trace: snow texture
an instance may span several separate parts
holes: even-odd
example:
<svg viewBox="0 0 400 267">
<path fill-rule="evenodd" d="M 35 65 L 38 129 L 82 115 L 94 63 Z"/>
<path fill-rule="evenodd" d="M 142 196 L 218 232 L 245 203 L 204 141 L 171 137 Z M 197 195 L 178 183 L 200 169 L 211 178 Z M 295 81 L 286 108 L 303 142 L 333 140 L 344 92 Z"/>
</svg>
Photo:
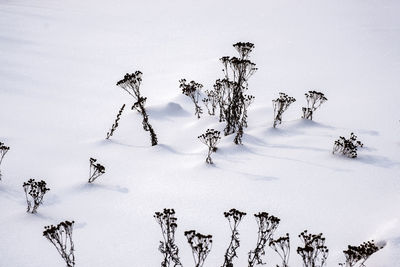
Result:
<svg viewBox="0 0 400 267">
<path fill-rule="evenodd" d="M 367 260 L 367 267 L 400 267 L 400 110 L 398 102 L 400 98 L 400 2 L 395 0 L 215 1 L 142 1 L 122 0 L 108 1 L 0 0 L 0 141 L 11 147 L 1 166 L 3 176 L 0 185 L 0 266 L 37 267 L 63 266 L 64 262 L 55 249 L 42 235 L 44 226 L 67 220 L 75 220 L 74 235 L 76 266 L 159 266 L 163 256 L 157 251 L 162 234 L 152 214 L 165 208 L 174 208 L 178 219 L 176 240 L 184 266 L 193 266 L 191 251 L 183 232 L 192 229 L 213 236 L 213 247 L 203 267 L 222 266 L 224 253 L 230 241 L 230 228 L 222 212 L 235 208 L 247 213 L 239 227 L 241 243 L 234 266 L 247 266 L 247 254 L 256 245 L 257 227 L 253 214 L 264 210 L 282 219 L 275 237 L 290 233 L 292 250 L 289 266 L 301 266 L 301 259 L 295 252 L 300 243 L 297 235 L 305 229 L 312 233 L 324 233 L 329 250 L 328 267 L 344 261 L 343 251 L 349 244 L 354 245 L 373 239 L 387 246 Z M 214 166 L 204 163 L 207 148 L 196 138 L 208 128 L 223 130 L 224 124 L 205 113 L 199 120 L 195 117 L 193 103 L 179 91 L 179 79 L 195 80 L 210 90 L 216 79 L 222 77 L 220 57 L 235 54 L 232 44 L 239 41 L 252 42 L 256 47 L 250 59 L 260 68 L 249 81 L 249 93 L 256 97 L 248 112 L 249 119 L 242 146 L 233 145 L 234 134 L 222 138 L 213 156 Z M 146 96 L 149 118 L 161 144 L 151 147 L 148 132 L 143 131 L 140 115 L 130 109 L 133 100 L 115 83 L 136 69 L 143 72 L 142 94 Z M 37 214 L 28 214 L 22 184 L 30 178 L 43 179 L 51 190 L 46 194 Z M 332 154 L 333 142 L 340 136 L 347 136 L 353 131 L 366 147 L 359 149 L 357 160 Z M 315 113 L 312 121 L 300 119 L 307 90 L 322 91 L 328 99 Z M 281 91 L 297 99 L 284 114 L 283 123 L 274 130 L 272 102 Z M 106 173 L 92 184 L 87 184 L 90 157 L 98 159 L 106 168 Z M 111 140 L 104 140 L 122 103 L 128 105 Z M 267 267 L 281 263 L 274 251 L 267 249 Z"/>
</svg>

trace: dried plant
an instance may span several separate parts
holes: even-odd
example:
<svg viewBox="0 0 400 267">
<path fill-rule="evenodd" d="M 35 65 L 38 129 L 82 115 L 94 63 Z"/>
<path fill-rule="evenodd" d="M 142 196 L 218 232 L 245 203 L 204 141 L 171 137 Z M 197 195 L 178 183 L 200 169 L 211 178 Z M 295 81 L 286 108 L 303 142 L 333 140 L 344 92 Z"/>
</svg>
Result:
<svg viewBox="0 0 400 267">
<path fill-rule="evenodd" d="M 202 99 L 202 100 L 206 107 L 208 111 L 208 114 L 212 116 L 215 115 L 216 110 L 219 102 L 219 94 L 214 90 L 206 90 L 205 92 L 207 96 L 206 98 Z"/>
<path fill-rule="evenodd" d="M 280 219 L 276 217 L 265 212 L 261 212 L 254 215 L 258 225 L 258 238 L 257 243 L 255 249 L 250 251 L 248 257 L 248 266 L 251 267 L 257 264 L 265 264 L 263 260 L 262 261 L 262 256 L 265 255 L 265 246 L 271 242 L 273 235 L 280 222 Z"/>
<path fill-rule="evenodd" d="M 302 258 L 304 267 L 322 267 L 325 265 L 328 255 L 329 251 L 325 243 L 325 239 L 322 235 L 322 233 L 318 234 L 309 234 L 305 229 L 299 236 L 299 237 L 303 243 L 304 247 L 298 247 L 297 252 Z"/>
<path fill-rule="evenodd" d="M 292 103 L 296 101 L 296 99 L 292 97 L 290 97 L 284 93 L 280 92 L 282 93 L 279 93 L 279 98 L 276 99 L 271 102 L 273 102 L 274 114 L 274 121 L 273 126 L 275 129 L 277 125 L 282 123 L 282 116 L 284 112 L 285 112 Z"/>
<path fill-rule="evenodd" d="M 327 99 L 323 93 L 315 91 L 308 91 L 308 93 L 305 93 L 306 98 L 307 102 L 307 107 L 302 107 L 303 114 L 302 118 L 308 119 L 312 120 L 314 112 L 324 103 Z"/>
<path fill-rule="evenodd" d="M 162 253 L 164 258 L 161 264 L 161 267 L 165 267 L 174 266 L 182 266 L 179 257 L 179 251 L 178 247 L 175 243 L 175 233 L 177 226 L 177 218 L 175 217 L 175 213 L 174 209 L 164 209 L 163 212 L 156 212 L 154 217 L 159 225 L 160 225 L 163 238 L 163 241 L 160 241 L 159 251 Z"/>
<path fill-rule="evenodd" d="M 286 233 L 286 236 L 280 237 L 277 239 L 276 240 L 272 239 L 269 244 L 270 247 L 279 255 L 282 260 L 282 264 L 280 267 L 288 267 L 288 263 L 290 254 L 290 240 L 289 235 L 290 234 Z M 279 267 L 280 266 L 278 264 L 277 267 Z"/>
<path fill-rule="evenodd" d="M 221 138 L 220 136 L 220 132 L 216 130 L 212 129 L 206 129 L 208 130 L 197 138 L 203 143 L 208 146 L 208 155 L 206 159 L 206 163 L 211 164 L 213 164 L 211 157 L 211 154 L 217 150 L 216 144 L 218 143 Z"/>
<path fill-rule="evenodd" d="M 240 245 L 240 241 L 239 236 L 238 227 L 242 219 L 246 214 L 245 212 L 242 212 L 235 209 L 232 209 L 227 212 L 224 212 L 224 216 L 228 219 L 230 227 L 232 233 L 231 236 L 231 240 L 229 245 L 225 253 L 224 258 L 224 262 L 222 266 L 223 267 L 233 267 L 233 259 L 237 256 L 237 252 L 236 252 Z"/>
<path fill-rule="evenodd" d="M 4 143 L 0 142 L 0 166 L 1 168 L 1 164 L 4 157 L 9 150 L 10 149 L 9 147 L 4 145 Z M 0 170 L 0 182 L 2 177 L 1 170 L 0 168 Z"/>
<path fill-rule="evenodd" d="M 344 137 L 340 136 L 339 139 L 334 142 L 334 145 L 332 153 L 336 153 L 336 152 L 346 156 L 350 158 L 355 158 L 357 157 L 357 153 L 358 147 L 363 147 L 363 143 L 357 140 L 357 136 L 353 133 L 352 134 L 351 132 L 349 140 Z"/>
<path fill-rule="evenodd" d="M 147 99 L 146 97 L 142 97 L 140 93 L 140 87 L 142 80 L 142 72 L 138 71 L 134 71 L 136 72 L 131 74 L 126 74 L 123 79 L 117 82 L 117 86 L 119 86 L 135 99 L 137 101 L 133 104 L 132 109 L 136 109 L 143 117 L 142 125 L 144 130 L 150 132 L 151 142 L 153 146 L 157 145 L 158 141 L 154 130 L 149 122 L 149 118 L 147 113 L 145 109 L 145 103 Z"/>
<path fill-rule="evenodd" d="M 72 234 L 74 221 L 64 221 L 55 226 L 54 225 L 46 226 L 43 234 L 56 248 L 58 252 L 67 264 L 67 267 L 71 267 L 75 266 L 74 245 L 72 238 Z"/>
<path fill-rule="evenodd" d="M 211 250 L 212 246 L 212 236 L 210 235 L 203 235 L 199 233 L 198 232 L 197 234 L 195 230 L 191 230 L 189 231 L 185 231 L 184 235 L 185 235 L 192 249 L 192 253 L 195 264 L 195 267 L 202 267 L 206 258 Z"/>
<path fill-rule="evenodd" d="M 90 158 L 90 167 L 89 178 L 88 183 L 90 183 L 94 182 L 97 178 L 105 173 L 105 167 L 99 163 L 96 163 L 98 159 Z"/>
<path fill-rule="evenodd" d="M 248 79 L 254 74 L 257 69 L 255 64 L 249 60 L 249 55 L 254 48 L 254 44 L 247 42 L 239 42 L 233 45 L 239 54 L 239 58 L 226 56 L 221 58 L 220 60 L 223 65 L 224 78 L 216 80 L 212 91 L 208 92 L 207 102 L 217 102 L 220 110 L 220 122 L 226 122 L 226 126 L 223 134 L 228 135 L 236 132 L 237 134 L 234 140 L 235 144 L 242 144 L 243 129 L 247 127 L 247 109 L 254 99 L 254 96 L 244 94 L 248 89 Z M 215 108 L 211 108 L 208 113 L 215 114 Z"/>
<path fill-rule="evenodd" d="M 362 243 L 358 246 L 354 246 L 348 245 L 348 249 L 344 251 L 343 251 L 345 255 L 346 259 L 346 263 L 341 263 L 338 265 L 342 266 L 347 267 L 352 267 L 356 266 L 357 262 L 359 267 L 366 267 L 365 263 L 371 255 L 375 253 L 382 248 L 375 245 L 374 240 L 373 240 Z"/>
<path fill-rule="evenodd" d="M 201 93 L 200 93 L 203 86 L 203 85 L 194 81 L 189 81 L 191 82 L 187 83 L 186 79 L 182 79 L 179 81 L 180 85 L 179 87 L 182 89 L 182 94 L 183 94 L 191 98 L 195 106 L 195 115 L 197 115 L 197 118 L 200 119 L 200 114 L 204 113 L 203 112 L 202 109 L 198 104 Z"/>
<path fill-rule="evenodd" d="M 126 104 L 123 104 L 118 113 L 113 125 L 112 126 L 109 132 L 107 132 L 106 140 L 107 139 L 108 139 L 112 136 L 119 125 L 119 121 L 123 111 L 124 111 L 125 105 Z"/>
<path fill-rule="evenodd" d="M 25 192 L 27 204 L 27 212 L 36 213 L 38 208 L 42 203 L 43 202 L 43 198 L 47 191 L 51 190 L 50 189 L 46 187 L 46 182 L 42 180 L 40 181 L 35 181 L 35 179 L 30 179 L 26 182 L 24 182 L 23 187 Z"/>
</svg>

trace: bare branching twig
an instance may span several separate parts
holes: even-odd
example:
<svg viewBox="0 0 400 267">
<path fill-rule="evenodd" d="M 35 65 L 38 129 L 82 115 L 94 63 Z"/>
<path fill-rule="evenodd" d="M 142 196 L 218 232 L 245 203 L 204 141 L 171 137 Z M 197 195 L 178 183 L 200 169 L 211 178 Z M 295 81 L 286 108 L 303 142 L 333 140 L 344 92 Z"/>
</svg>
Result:
<svg viewBox="0 0 400 267">
<path fill-rule="evenodd" d="M 231 240 L 229 245 L 225 253 L 224 258 L 224 262 L 222 266 L 223 267 L 233 267 L 233 259 L 238 256 L 237 255 L 237 249 L 239 248 L 240 244 L 239 234 L 238 227 L 242 219 L 246 214 L 247 213 L 234 209 L 232 209 L 227 212 L 224 212 L 224 216 L 228 219 L 230 227 L 232 233 L 231 236 Z"/>
<path fill-rule="evenodd" d="M 55 226 L 54 225 L 46 226 L 43 234 L 56 248 L 59 253 L 66 263 L 68 267 L 75 267 L 74 244 L 72 238 L 72 234 L 74 221 L 64 221 Z"/>
<path fill-rule="evenodd" d="M 273 235 L 280 222 L 280 219 L 276 217 L 265 212 L 261 212 L 254 215 L 258 225 L 258 238 L 257 243 L 255 249 L 250 251 L 248 257 L 248 266 L 251 267 L 255 266 L 257 264 L 265 264 L 263 260 L 262 261 L 262 256 L 265 255 L 265 248 L 268 243 L 268 246 L 273 237 Z"/>
<path fill-rule="evenodd" d="M 322 235 L 322 233 L 318 234 L 309 234 L 305 229 L 299 236 L 304 246 L 297 248 L 297 252 L 302 258 L 304 267 L 323 267 L 326 263 L 329 251 L 325 243 L 325 239 Z"/>
<path fill-rule="evenodd" d="M 274 114 L 274 121 L 273 126 L 275 129 L 277 125 L 282 123 L 282 116 L 283 114 L 288 108 L 292 103 L 296 101 L 296 99 L 292 97 L 290 97 L 284 93 L 279 93 L 279 98 L 276 99 L 271 102 L 273 102 Z"/>
<path fill-rule="evenodd" d="M 186 79 L 182 79 L 179 81 L 180 85 L 179 87 L 182 89 L 182 94 L 183 94 L 191 98 L 195 106 L 195 115 L 197 115 L 197 118 L 200 119 L 200 114 L 204 113 L 203 112 L 202 109 L 199 105 L 199 100 L 201 93 L 200 93 L 203 86 L 203 85 L 194 81 L 189 81 L 191 82 L 187 83 Z"/>
<path fill-rule="evenodd" d="M 96 163 L 98 159 L 90 158 L 90 167 L 89 178 L 88 183 L 90 183 L 94 182 L 97 178 L 105 173 L 105 167 L 99 163 Z"/>
<path fill-rule="evenodd" d="M 36 213 L 38 208 L 42 203 L 43 202 L 43 198 L 47 191 L 51 190 L 50 189 L 46 187 L 46 182 L 42 180 L 40 181 L 35 181 L 35 179 L 30 179 L 26 182 L 24 182 L 23 187 L 25 192 L 27 204 L 27 212 Z"/>
<path fill-rule="evenodd" d="M 357 140 L 357 136 L 353 133 L 352 134 L 351 132 L 349 140 L 344 137 L 340 136 L 339 139 L 334 142 L 334 145 L 332 153 L 339 153 L 350 158 L 355 158 L 357 157 L 357 153 L 358 147 L 363 147 L 363 143 L 360 142 L 362 141 Z"/>
<path fill-rule="evenodd" d="M 213 164 L 211 157 L 211 154 L 217 150 L 216 144 L 218 143 L 221 138 L 220 136 L 220 132 L 216 130 L 212 129 L 206 129 L 208 130 L 197 138 L 203 143 L 208 146 L 208 155 L 206 159 L 206 162 L 209 164 Z"/>
<path fill-rule="evenodd" d="M 303 114 L 302 118 L 312 120 L 314 112 L 326 101 L 328 100 L 322 92 L 312 91 L 308 91 L 308 93 L 305 93 L 306 98 L 307 102 L 307 107 L 302 107 Z"/>
<path fill-rule="evenodd" d="M 374 239 L 363 243 L 358 246 L 354 246 L 348 245 L 348 249 L 342 252 L 344 253 L 346 258 L 346 262 L 345 263 L 341 263 L 338 265 L 345 267 L 352 267 L 356 266 L 357 262 L 359 267 L 366 267 L 365 263 L 369 258 L 371 255 L 375 253 L 383 247 L 379 247 L 374 243 Z"/>
<path fill-rule="evenodd" d="M 198 233 L 197 234 L 195 230 L 191 230 L 189 231 L 185 231 L 184 235 L 185 235 L 192 249 L 192 253 L 195 264 L 195 267 L 202 267 L 206 258 L 211 250 L 212 246 L 212 236 L 210 235 L 205 235 Z"/>
<path fill-rule="evenodd" d="M 162 253 L 164 258 L 161 264 L 161 267 L 165 267 L 174 266 L 182 266 L 179 256 L 179 251 L 178 247 L 175 243 L 175 233 L 177 226 L 177 218 L 175 217 L 175 213 L 174 209 L 164 209 L 163 212 L 156 212 L 154 217 L 159 225 L 160 225 L 163 238 L 163 241 L 160 241 L 159 251 Z"/>
<path fill-rule="evenodd" d="M 286 233 L 286 236 L 280 237 L 277 239 L 276 240 L 272 239 L 269 244 L 270 247 L 274 249 L 275 252 L 279 255 L 282 260 L 282 264 L 281 267 L 288 267 L 288 263 L 290 254 L 290 240 L 289 235 L 290 234 Z M 279 267 L 279 265 L 276 266 Z"/>
<path fill-rule="evenodd" d="M 126 104 L 123 104 L 118 113 L 113 125 L 112 126 L 109 132 L 107 132 L 106 140 L 107 139 L 109 139 L 114 133 L 116 129 L 117 129 L 119 125 L 119 121 L 123 111 L 124 111 L 125 105 Z"/>
<path fill-rule="evenodd" d="M 4 157 L 9 150 L 10 149 L 9 147 L 4 145 L 4 143 L 0 142 L 0 167 Z M 1 182 L 2 177 L 1 170 L 0 168 L 0 180 Z"/>
<path fill-rule="evenodd" d="M 142 97 L 140 93 L 140 87 L 142 80 L 142 72 L 138 71 L 131 74 L 126 74 L 123 79 L 117 82 L 117 86 L 119 86 L 136 100 L 131 109 L 136 109 L 143 117 L 142 125 L 144 130 L 150 132 L 151 142 L 153 146 L 157 145 L 158 141 L 154 130 L 149 122 L 149 118 L 147 113 L 145 109 L 145 103 L 147 99 L 146 97 Z"/>
</svg>

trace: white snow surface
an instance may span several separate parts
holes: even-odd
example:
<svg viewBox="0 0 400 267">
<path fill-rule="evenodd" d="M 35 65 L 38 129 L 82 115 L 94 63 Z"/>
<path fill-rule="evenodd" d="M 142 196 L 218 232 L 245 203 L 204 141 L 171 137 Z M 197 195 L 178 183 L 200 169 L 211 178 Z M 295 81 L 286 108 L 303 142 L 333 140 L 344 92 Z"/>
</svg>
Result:
<svg viewBox="0 0 400 267">
<path fill-rule="evenodd" d="M 222 213 L 234 207 L 247 213 L 239 227 L 241 243 L 234 266 L 247 266 L 247 252 L 254 248 L 257 238 L 257 226 L 253 214 L 264 210 L 282 219 L 275 237 L 289 233 L 291 237 L 290 267 L 301 266 L 301 260 L 295 251 L 301 240 L 296 236 L 306 228 L 312 233 L 324 233 L 329 250 L 328 267 L 344 261 L 343 249 L 372 239 L 387 245 L 367 261 L 367 267 L 400 267 L 400 107 L 400 2 L 395 0 L 209 1 L 64 0 L 0 0 L 0 141 L 11 147 L 1 166 L 3 177 L 0 183 L 0 267 L 52 267 L 65 265 L 55 248 L 42 235 L 44 226 L 67 220 L 75 220 L 74 235 L 76 266 L 90 267 L 159 266 L 163 256 L 158 250 L 161 232 L 152 214 L 165 208 L 174 208 L 178 219 L 176 240 L 184 266 L 194 266 L 191 251 L 182 232 L 193 229 L 213 236 L 213 247 L 203 267 L 221 266 L 230 238 L 230 228 Z M 191 100 L 180 93 L 178 80 L 184 78 L 204 84 L 204 89 L 211 89 L 215 79 L 222 77 L 220 57 L 237 54 L 231 44 L 239 41 L 253 42 L 256 47 L 250 58 L 260 68 L 249 81 L 249 93 L 257 97 L 249 109 L 249 126 L 246 130 L 242 146 L 233 145 L 233 135 L 222 138 L 212 166 L 205 164 L 206 147 L 196 138 L 208 128 L 224 129 L 218 118 L 205 115 L 197 120 Z M 151 147 L 148 132 L 143 132 L 140 115 L 129 109 L 134 100 L 115 84 L 125 74 L 137 70 L 143 71 L 142 95 L 146 96 L 150 120 L 158 136 L 160 145 Z M 36 215 L 28 214 L 22 184 L 30 178 L 45 180 L 50 189 Z M 333 143 L 339 136 L 347 136 L 353 131 L 364 144 L 356 160 L 331 154 Z M 301 107 L 305 105 L 304 93 L 309 90 L 323 91 L 328 99 L 315 114 L 313 122 L 301 119 Z M 272 129 L 273 114 L 272 101 L 281 91 L 298 99 L 284 115 L 282 126 Z M 106 173 L 93 184 L 87 184 L 90 157 L 94 157 L 106 167 Z M 104 139 L 122 103 L 128 104 L 112 140 Z M 281 264 L 275 252 L 268 248 L 266 256 L 267 266 Z"/>
</svg>

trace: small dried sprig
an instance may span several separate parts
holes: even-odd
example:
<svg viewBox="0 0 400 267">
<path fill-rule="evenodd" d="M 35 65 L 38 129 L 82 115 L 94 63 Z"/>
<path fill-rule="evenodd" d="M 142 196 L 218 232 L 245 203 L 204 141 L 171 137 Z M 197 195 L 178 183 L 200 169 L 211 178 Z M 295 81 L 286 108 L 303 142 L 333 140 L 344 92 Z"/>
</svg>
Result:
<svg viewBox="0 0 400 267">
<path fill-rule="evenodd" d="M 201 134 L 198 138 L 201 142 L 208 146 L 208 155 L 206 159 L 206 163 L 211 164 L 213 164 L 211 157 L 211 154 L 217 150 L 217 148 L 216 146 L 220 139 L 221 139 L 219 131 L 212 129 L 207 129 L 205 133 Z"/>
<path fill-rule="evenodd" d="M 250 251 L 248 257 L 248 266 L 251 267 L 257 264 L 264 264 L 266 263 L 262 260 L 262 256 L 265 255 L 265 246 L 271 242 L 273 235 L 279 224 L 280 219 L 276 217 L 265 212 L 261 212 L 254 215 L 258 225 L 258 238 L 257 243 L 255 249 Z"/>
<path fill-rule="evenodd" d="M 353 133 L 352 134 L 351 132 L 349 140 L 344 137 L 340 136 L 339 139 L 334 142 L 334 145 L 332 153 L 335 154 L 335 153 L 339 153 L 350 158 L 355 158 L 357 157 L 357 153 L 358 147 L 363 147 L 363 143 L 360 142 L 362 141 L 357 140 L 357 136 Z"/>
<path fill-rule="evenodd" d="M 249 58 L 249 54 L 252 52 L 255 47 L 256 46 L 252 43 L 248 42 L 237 42 L 239 43 L 235 43 L 233 46 L 237 51 L 239 54 L 240 58 L 244 59 L 248 59 Z"/>
<path fill-rule="evenodd" d="M 232 267 L 233 265 L 233 259 L 237 256 L 237 252 L 236 252 L 240 245 L 240 241 L 239 236 L 238 227 L 242 219 L 246 214 L 247 213 L 234 209 L 232 209 L 227 212 L 224 212 L 224 216 L 228 219 L 230 227 L 232 233 L 231 236 L 231 240 L 229 245 L 225 253 L 224 258 L 224 262 L 222 266 L 223 267 Z"/>
<path fill-rule="evenodd" d="M 23 183 L 23 187 L 25 192 L 27 204 L 27 212 L 36 213 L 38 208 L 42 203 L 43 202 L 43 198 L 47 191 L 51 190 L 50 189 L 46 187 L 46 182 L 42 180 L 40 181 L 35 181 L 35 179 L 29 179 L 28 181 Z"/>
<path fill-rule="evenodd" d="M 10 147 L 4 145 L 4 143 L 0 142 L 0 166 L 1 168 L 1 164 L 4 157 L 8 151 L 9 151 Z M 0 182 L 2 177 L 1 170 L 0 168 L 0 170 Z"/>
<path fill-rule="evenodd" d="M 105 167 L 99 163 L 96 163 L 98 159 L 90 158 L 90 170 L 88 183 L 90 183 L 94 182 L 97 178 L 105 173 Z"/>
<path fill-rule="evenodd" d="M 124 111 L 125 105 L 126 104 L 123 104 L 118 113 L 113 125 L 112 126 L 109 132 L 107 132 L 106 140 L 107 139 L 108 139 L 112 136 L 119 125 L 119 121 L 123 111 Z"/>
<path fill-rule="evenodd" d="M 307 230 L 305 230 L 298 236 L 302 242 L 304 246 L 297 248 L 297 252 L 302 258 L 304 267 L 323 267 L 326 263 L 327 258 L 329 253 L 327 246 L 325 246 L 325 239 L 322 235 L 322 233 L 318 234 L 309 234 Z"/>
<path fill-rule="evenodd" d="M 274 114 L 274 121 L 273 126 L 275 129 L 277 125 L 282 123 L 282 117 L 283 113 L 287 110 L 290 105 L 296 101 L 296 99 L 292 97 L 290 97 L 286 94 L 281 92 L 279 94 L 279 98 L 276 99 L 271 102 L 273 102 Z"/>
<path fill-rule="evenodd" d="M 288 267 L 288 263 L 290 254 L 290 240 L 289 235 L 290 234 L 286 233 L 286 236 L 280 237 L 277 239 L 276 240 L 272 239 L 269 244 L 270 247 L 279 255 L 282 260 L 282 264 L 280 267 Z M 279 267 L 280 266 L 278 264 L 277 267 Z"/>
<path fill-rule="evenodd" d="M 237 133 L 234 139 L 234 144 L 242 144 L 242 139 L 244 132 L 244 130 L 247 126 L 247 109 L 250 104 L 254 100 L 254 96 L 246 95 L 246 91 L 248 90 L 248 79 L 257 71 L 256 64 L 249 60 L 249 56 L 255 46 L 251 43 L 247 42 L 239 42 L 233 45 L 239 54 L 239 57 L 233 57 L 225 56 L 219 59 L 223 66 L 224 78 L 216 80 L 214 87 L 214 91 L 217 96 L 220 112 L 220 122 L 226 122 L 226 126 L 224 129 L 224 136 L 229 135 L 233 133 Z"/>
<path fill-rule="evenodd" d="M 348 249 L 342 252 L 344 253 L 346 258 L 346 262 L 345 263 L 341 263 L 338 265 L 342 266 L 347 267 L 352 267 L 356 266 L 357 262 L 359 267 L 366 267 L 365 263 L 371 255 L 375 253 L 381 249 L 383 247 L 379 247 L 374 243 L 374 239 L 363 243 L 358 246 L 354 246 L 348 245 Z"/>
<path fill-rule="evenodd" d="M 142 71 L 136 71 L 131 74 L 127 73 L 122 80 L 117 82 L 117 86 L 119 86 L 136 100 L 131 109 L 135 109 L 142 115 L 143 119 L 142 121 L 143 129 L 150 132 L 152 146 L 158 145 L 158 140 L 155 132 L 149 121 L 148 115 L 145 109 L 145 105 L 147 98 L 141 96 L 140 91 L 140 87 L 142 80 Z"/>
<path fill-rule="evenodd" d="M 192 253 L 195 264 L 195 267 L 202 267 L 206 258 L 211 250 L 212 246 L 212 235 L 205 235 L 198 233 L 197 234 L 195 230 L 191 230 L 189 231 L 185 231 L 184 235 L 185 235 L 192 249 Z"/>
<path fill-rule="evenodd" d="M 203 112 L 202 109 L 198 104 L 201 93 L 200 93 L 203 86 L 203 85 L 194 81 L 189 81 L 191 82 L 187 83 L 186 79 L 181 79 L 180 81 L 179 79 L 180 86 L 179 86 L 182 90 L 182 94 L 183 94 L 191 98 L 195 106 L 195 115 L 197 115 L 197 118 L 200 119 L 200 114 L 204 113 Z"/>
<path fill-rule="evenodd" d="M 220 101 L 219 98 L 218 92 L 215 90 L 206 90 L 205 92 L 207 96 L 206 98 L 202 99 L 202 100 L 206 107 L 208 111 L 208 114 L 212 116 L 215 115 L 216 110 L 219 102 Z"/>
<path fill-rule="evenodd" d="M 306 98 L 307 102 L 307 107 L 302 107 L 303 114 L 302 118 L 312 120 L 314 112 L 325 102 L 328 100 L 322 92 L 312 91 L 308 91 L 308 93 L 305 93 Z"/>
<path fill-rule="evenodd" d="M 74 221 L 64 221 L 55 226 L 54 225 L 46 226 L 43 234 L 56 248 L 58 252 L 67 264 L 67 267 L 71 267 L 75 266 L 74 245 L 72 238 L 72 234 Z"/>
<path fill-rule="evenodd" d="M 154 217 L 159 225 L 160 225 L 163 238 L 163 241 L 160 241 L 159 251 L 163 254 L 164 259 L 161 263 L 161 267 L 169 267 L 172 263 L 172 266 L 182 266 L 179 256 L 179 251 L 178 247 L 175 243 L 175 234 L 177 226 L 177 218 L 175 217 L 175 213 L 174 209 L 164 209 L 163 212 L 155 212 Z"/>
<path fill-rule="evenodd" d="M 130 74 L 126 73 L 123 79 L 119 81 L 118 81 L 116 85 L 119 86 L 134 98 L 138 100 L 140 96 L 140 91 L 139 91 L 142 80 L 142 74 L 144 74 L 140 71 L 134 71 L 136 72 Z"/>
</svg>

